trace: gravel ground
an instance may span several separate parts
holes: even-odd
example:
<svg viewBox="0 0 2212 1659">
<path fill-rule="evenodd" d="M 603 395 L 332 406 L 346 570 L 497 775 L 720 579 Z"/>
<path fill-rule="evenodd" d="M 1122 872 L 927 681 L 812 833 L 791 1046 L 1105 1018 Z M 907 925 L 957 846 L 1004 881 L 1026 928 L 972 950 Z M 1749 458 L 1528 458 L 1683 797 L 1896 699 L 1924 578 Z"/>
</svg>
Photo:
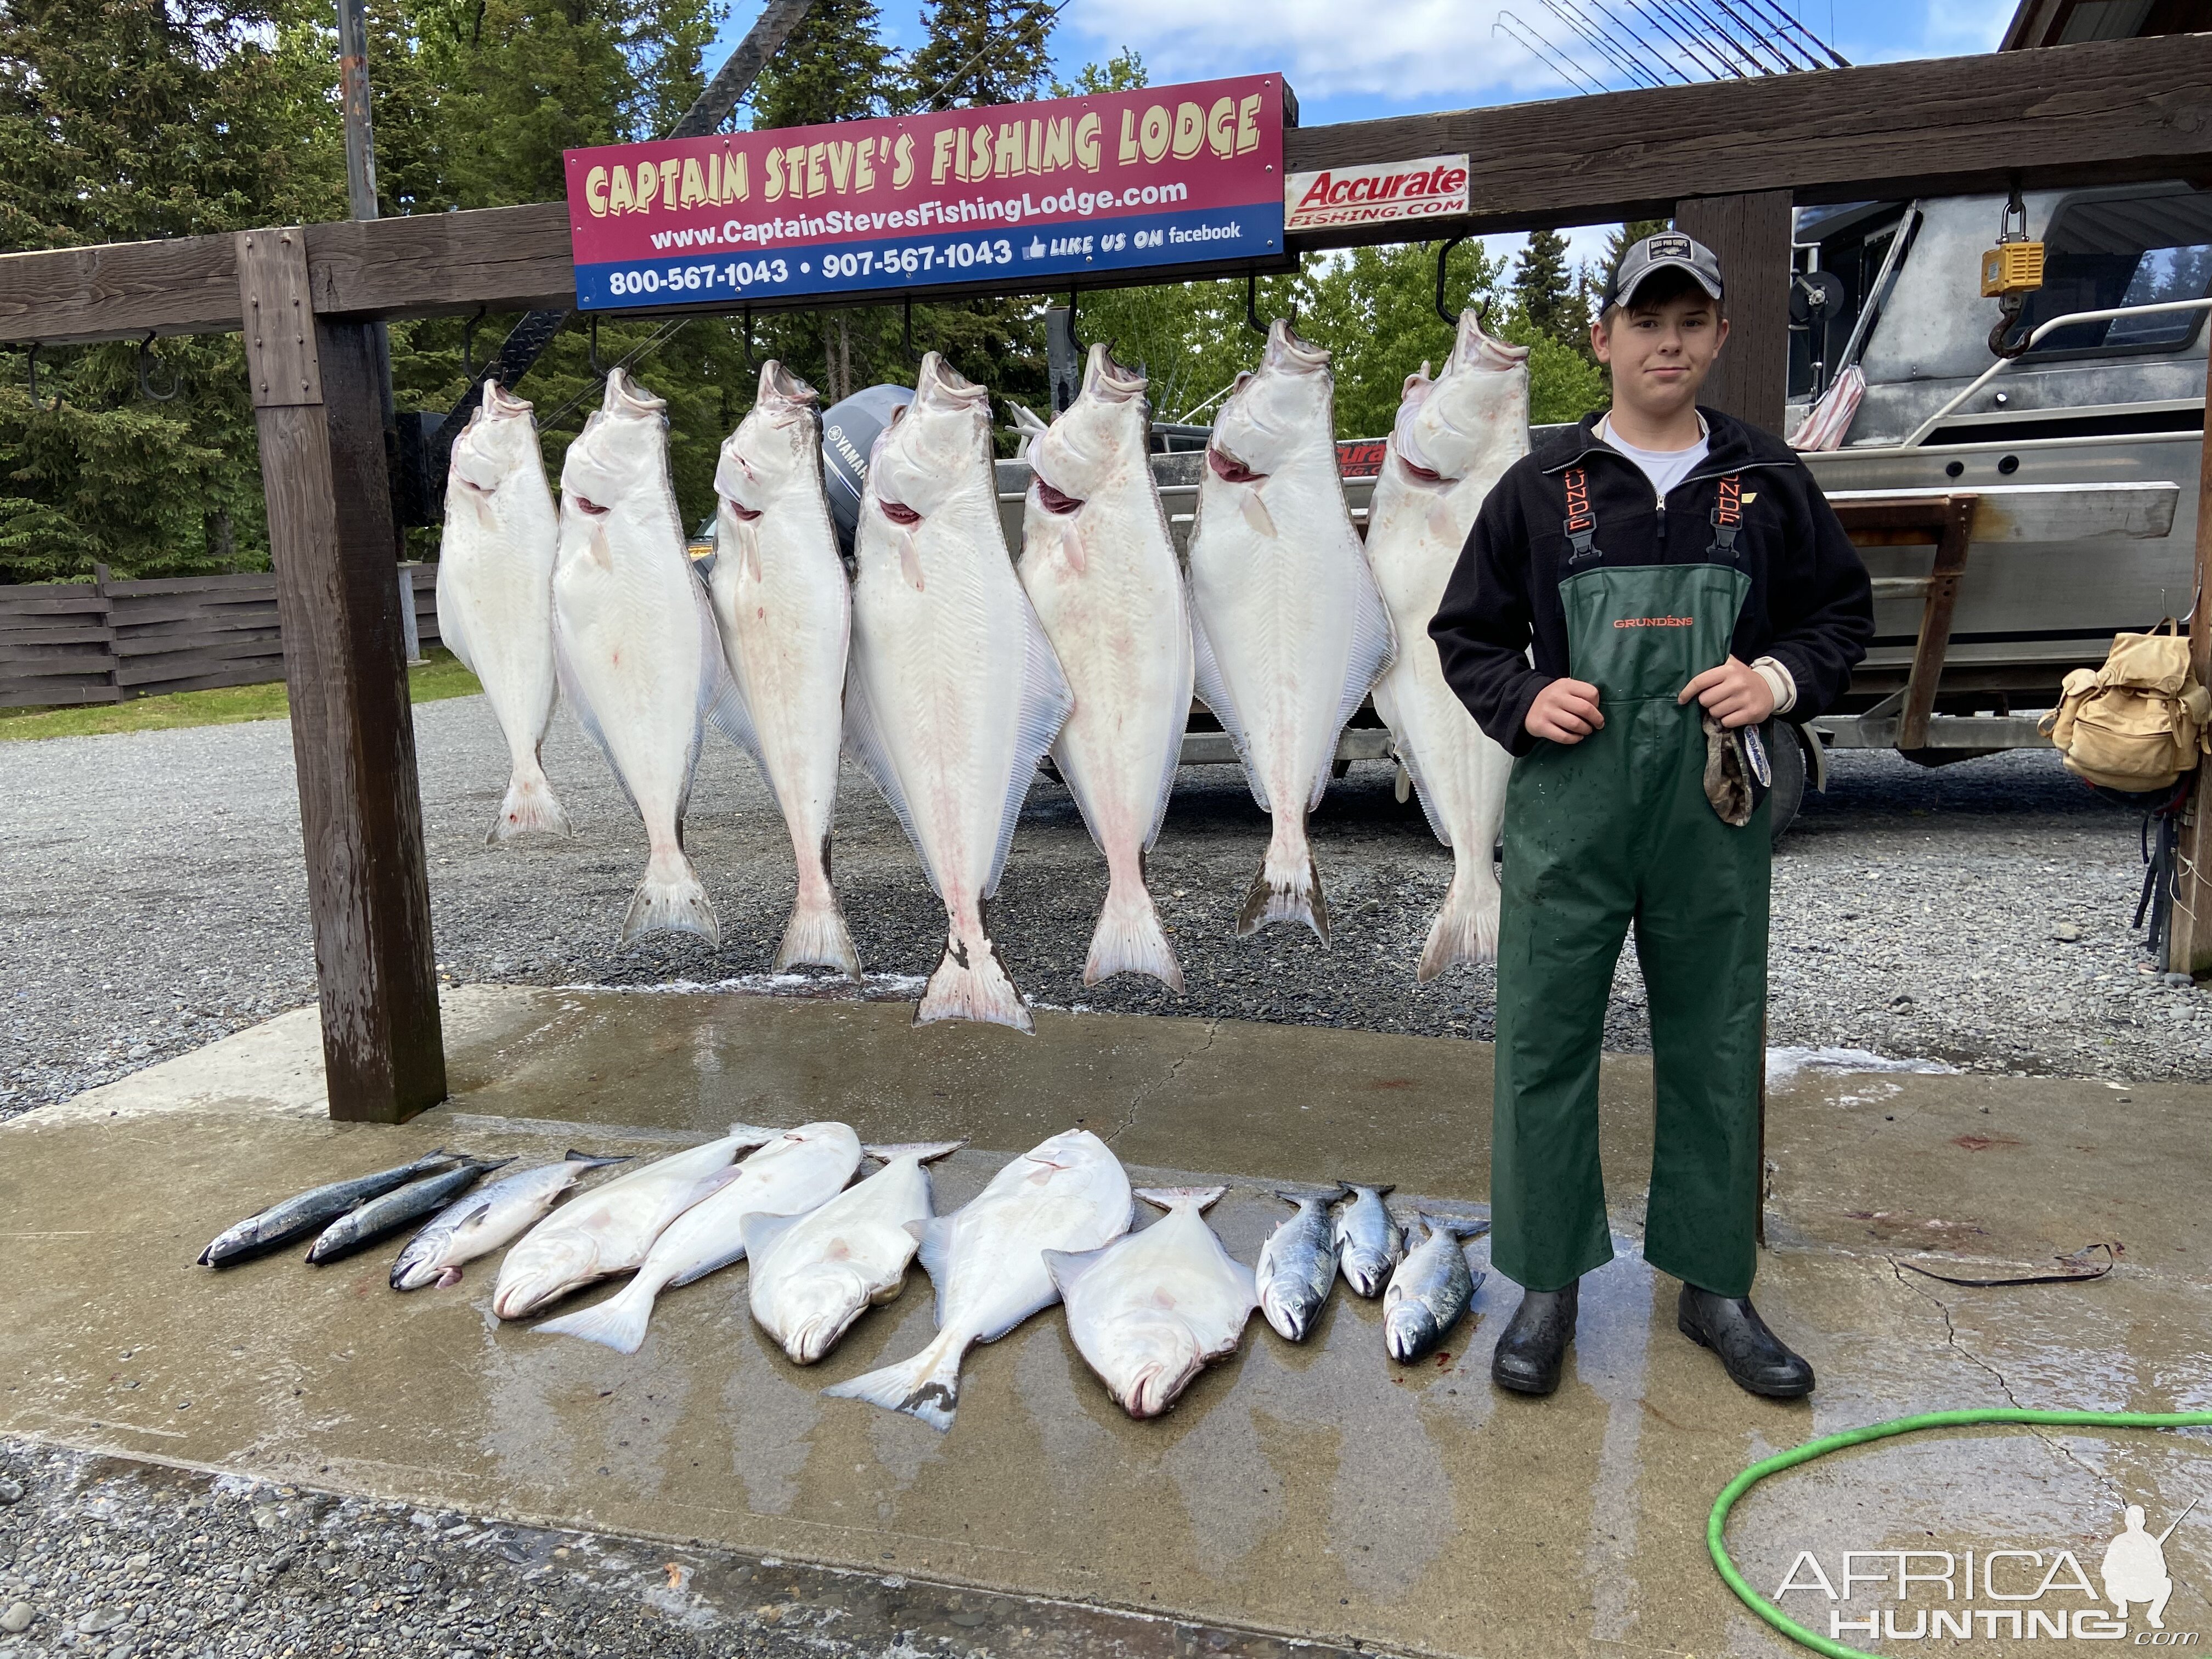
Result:
<svg viewBox="0 0 2212 1659">
<path fill-rule="evenodd" d="M 2136 820 L 2089 796 L 2045 752 L 2022 752 L 1926 772 L 1888 754 L 1835 754 L 1830 795 L 1811 798 L 1776 863 L 1771 1040 L 1777 1047 L 1844 1047 L 1996 1071 L 2212 1081 L 2212 998 L 2161 982 L 2129 926 L 2140 877 Z M 268 723 L 0 745 L 0 1115 L 56 1101 L 313 1000 L 315 986 L 287 726 Z M 1041 1005 L 1487 1036 L 1495 1001 L 1489 969 L 1463 969 L 1420 988 L 1411 969 L 1451 866 L 1383 763 L 1363 763 L 1333 790 L 1314 820 L 1316 854 L 1336 927 L 1332 948 L 1283 927 L 1239 942 L 1230 924 L 1265 845 L 1265 822 L 1231 768 L 1188 770 L 1151 863 L 1151 882 L 1185 963 L 1187 996 L 1129 977 L 1085 989 L 1079 975 L 1105 872 L 1065 789 L 1042 779 L 1031 794 L 992 921 L 1017 981 Z M 710 737 L 686 828 L 690 850 L 721 911 L 722 947 L 669 936 L 617 951 L 616 927 L 643 860 L 643 836 L 595 751 L 564 713 L 547 744 L 547 766 L 579 833 L 565 842 L 493 849 L 482 842 L 504 787 L 505 757 L 486 704 L 473 697 L 416 709 L 439 963 L 451 980 L 560 983 L 714 982 L 765 974 L 780 935 L 793 880 L 788 840 L 750 763 Z M 881 994 L 907 994 L 941 948 L 944 920 L 893 817 L 864 777 L 848 767 L 837 825 L 836 875 L 858 945 Z M 1649 1045 L 1632 952 L 1618 981 L 1607 1039 L 1622 1050 Z"/>
<path fill-rule="evenodd" d="M 369 1655 L 402 1659 L 1328 1659 L 1340 1650 L 1127 1613 L 909 1582 L 902 1577 L 827 1571 L 700 1547 L 551 1531 L 0 1441 L 0 1659 L 68 1654 L 107 1659 L 333 1659 Z"/>
</svg>

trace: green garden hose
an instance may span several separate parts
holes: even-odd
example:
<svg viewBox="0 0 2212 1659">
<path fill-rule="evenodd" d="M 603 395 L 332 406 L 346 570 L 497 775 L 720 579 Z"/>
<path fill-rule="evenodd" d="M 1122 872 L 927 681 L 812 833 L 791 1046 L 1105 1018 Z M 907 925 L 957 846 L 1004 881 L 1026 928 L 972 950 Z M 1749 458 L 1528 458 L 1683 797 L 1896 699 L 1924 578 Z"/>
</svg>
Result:
<svg viewBox="0 0 2212 1659">
<path fill-rule="evenodd" d="M 1784 1636 L 1831 1659 L 1880 1659 L 1798 1624 L 1749 1584 L 1728 1555 L 1725 1540 L 1726 1522 L 1735 1504 L 1757 1483 L 1772 1474 L 1844 1449 L 1925 1429 L 2010 1425 L 2095 1429 L 2212 1427 L 2212 1411 L 2161 1413 L 2014 1409 L 1971 1409 L 1933 1413 L 1904 1417 L 1821 1437 L 1759 1462 L 1738 1474 L 1719 1494 L 1711 1512 L 1706 1530 L 1709 1552 L 1721 1577 L 1746 1606 Z"/>
</svg>

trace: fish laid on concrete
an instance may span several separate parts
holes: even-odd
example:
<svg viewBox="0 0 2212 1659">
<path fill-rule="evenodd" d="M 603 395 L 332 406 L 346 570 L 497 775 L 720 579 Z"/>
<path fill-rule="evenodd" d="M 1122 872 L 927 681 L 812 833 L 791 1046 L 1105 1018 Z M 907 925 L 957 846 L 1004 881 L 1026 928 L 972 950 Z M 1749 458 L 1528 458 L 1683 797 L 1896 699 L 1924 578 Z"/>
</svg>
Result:
<svg viewBox="0 0 2212 1659">
<path fill-rule="evenodd" d="M 637 1268 L 659 1236 L 677 1218 L 736 1177 L 731 1161 L 742 1152 L 781 1137 L 782 1130 L 734 1123 L 726 1136 L 625 1173 L 552 1212 L 520 1239 L 503 1259 L 493 1297 L 493 1310 L 501 1319 L 515 1320 L 586 1283 Z"/>
<path fill-rule="evenodd" d="M 915 1023 L 965 1018 L 1032 1030 L 1030 1014 L 987 932 L 983 907 L 999 885 L 1018 813 L 1042 757 L 1064 724 L 1073 702 L 1067 683 L 1008 556 L 994 493 L 988 395 L 929 353 L 921 363 L 915 398 L 876 441 L 859 519 L 851 668 L 847 693 L 848 738 L 911 837 L 931 885 L 948 909 L 948 944 L 916 1009 Z"/>
<path fill-rule="evenodd" d="M 1127 970 L 1153 975 L 1180 993 L 1183 976 L 1145 883 L 1145 855 L 1158 836 L 1181 752 L 1194 687 L 1193 646 L 1188 595 L 1149 460 L 1146 378 L 1115 364 L 1103 343 L 1092 345 L 1080 395 L 1029 448 L 1035 477 L 1027 495 L 1019 574 L 1073 691 L 1074 707 L 1051 752 L 1109 867 L 1109 891 L 1085 963 L 1085 985 Z"/>
<path fill-rule="evenodd" d="M 531 403 L 507 394 L 495 380 L 485 380 L 481 406 L 453 446 L 435 584 L 441 641 L 480 681 L 510 750 L 511 776 L 499 816 L 486 838 L 492 843 L 533 830 L 568 834 L 569 826 L 544 773 L 539 755 L 558 694 L 552 636 L 552 576 L 559 541 L 558 514 L 545 473 Z"/>
<path fill-rule="evenodd" d="M 851 622 L 850 586 L 824 493 L 818 393 L 773 360 L 762 367 L 756 404 L 722 446 L 715 478 L 719 503 L 714 569 L 709 581 L 714 612 L 736 693 L 722 705 L 732 737 L 754 755 L 777 801 L 793 843 L 797 869 L 797 899 L 772 967 L 780 973 L 801 963 L 829 967 L 858 978 L 860 965 L 830 878 L 830 846 L 842 738 L 844 690 Z"/>
<path fill-rule="evenodd" d="M 684 1212 L 655 1239 L 632 1279 L 614 1297 L 536 1328 L 541 1332 L 573 1335 L 630 1354 L 641 1346 L 655 1300 L 664 1288 L 687 1284 L 744 1258 L 744 1220 L 755 1214 L 784 1215 L 805 1212 L 826 1202 L 845 1187 L 858 1167 L 863 1152 L 854 1130 L 842 1123 L 817 1122 L 784 1132 L 738 1164 L 729 1181 Z"/>
<path fill-rule="evenodd" d="M 1243 380 L 1221 408 L 1209 442 L 1188 550 L 1199 694 L 1231 737 L 1256 802 L 1273 817 L 1270 845 L 1236 920 L 1240 938 L 1277 921 L 1304 921 L 1327 943 L 1328 913 L 1307 839 L 1306 818 L 1327 789 L 1341 730 L 1394 656 L 1392 626 L 1348 514 L 1336 463 L 1329 353 L 1299 339 L 1279 319 L 1272 325 L 1260 370 Z"/>
<path fill-rule="evenodd" d="M 1418 979 L 1433 981 L 1454 963 L 1488 960 L 1496 953 L 1501 896 L 1492 856 L 1502 823 L 1512 759 L 1481 730 L 1443 678 L 1438 653 L 1427 631 L 1486 495 L 1506 470 L 1529 450 L 1528 349 L 1490 339 L 1471 308 L 1462 313 L 1455 343 L 1440 376 L 1410 375 L 1372 498 L 1365 550 L 1395 629 L 1399 655 L 1375 686 L 1373 696 L 1436 836 L 1455 852 L 1455 875 L 1419 959 Z"/>
<path fill-rule="evenodd" d="M 197 1258 L 200 1264 L 222 1268 L 283 1245 L 316 1230 L 359 1205 L 424 1176 L 464 1163 L 463 1156 L 438 1150 L 409 1164 L 319 1187 L 275 1205 L 234 1224 L 212 1241 Z"/>
<path fill-rule="evenodd" d="M 306 1255 L 307 1262 L 318 1264 L 345 1255 L 445 1206 L 485 1173 L 513 1162 L 512 1157 L 494 1160 L 471 1159 L 453 1169 L 423 1177 L 368 1201 L 334 1220 L 319 1233 Z"/>
<path fill-rule="evenodd" d="M 1129 1415 L 1143 1420 L 1163 1413 L 1206 1365 L 1234 1352 L 1259 1297 L 1254 1271 L 1231 1258 L 1202 1215 L 1226 1190 L 1218 1187 L 1137 1189 L 1134 1195 L 1168 1210 L 1162 1220 L 1095 1251 L 1080 1255 L 1047 1250 L 1044 1259 L 1066 1304 L 1069 1332 L 1081 1353 Z"/>
<path fill-rule="evenodd" d="M 1474 1274 L 1466 1259 L 1463 1241 L 1486 1234 L 1489 1224 L 1422 1214 L 1419 1218 L 1426 1231 L 1425 1239 L 1409 1251 L 1392 1273 L 1383 1299 L 1386 1346 L 1392 1358 L 1410 1364 L 1431 1354 L 1465 1314 L 1484 1275 Z"/>
<path fill-rule="evenodd" d="M 568 448 L 562 469 L 559 553 L 553 580 L 554 635 L 562 685 L 580 721 L 599 745 L 648 833 L 649 860 L 622 923 L 622 944 L 655 930 L 687 931 L 719 942 L 714 908 L 682 848 L 682 827 L 705 720 L 728 686 L 727 674 L 706 589 L 691 568 L 669 472 L 665 401 L 644 392 L 618 367 L 608 377 L 603 404 Z"/>
<path fill-rule="evenodd" d="M 1260 1309 L 1270 1326 L 1288 1341 L 1304 1341 L 1326 1303 L 1338 1273 L 1338 1255 L 1330 1206 L 1346 1194 L 1341 1187 L 1337 1191 L 1307 1194 L 1279 1192 L 1275 1195 L 1296 1208 L 1262 1243 L 1255 1267 Z"/>
<path fill-rule="evenodd" d="M 594 1169 L 629 1161 L 627 1158 L 593 1158 L 571 1150 L 563 1161 L 518 1172 L 454 1201 L 416 1234 L 397 1258 L 391 1273 L 392 1288 L 405 1292 L 434 1284 L 443 1289 L 460 1281 L 465 1264 L 508 1243 L 544 1215 L 560 1196 Z"/>
<path fill-rule="evenodd" d="M 1360 1297 L 1372 1298 L 1382 1292 L 1395 1264 L 1404 1257 L 1405 1234 L 1382 1202 L 1383 1195 L 1395 1189 L 1389 1185 L 1346 1184 L 1352 1200 L 1337 1215 L 1333 1233 L 1342 1272 L 1346 1281 Z"/>
<path fill-rule="evenodd" d="M 970 1346 L 1000 1339 L 1060 1296 L 1043 1255 L 1047 1250 L 1078 1253 L 1097 1249 L 1128 1231 L 1133 1206 L 1127 1174 L 1105 1143 L 1086 1129 L 1057 1134 L 1003 1167 L 981 1194 L 957 1212 L 929 1222 L 922 1233 L 919 1255 L 935 1286 L 937 1335 L 918 1355 L 825 1389 L 829 1396 L 857 1399 L 911 1414 L 940 1431 L 950 1429 L 957 1413 L 962 1359 Z"/>
<path fill-rule="evenodd" d="M 924 1228 L 933 1214 L 931 1185 L 924 1164 L 949 1155 L 967 1143 L 954 1141 L 870 1148 L 870 1155 L 885 1159 L 884 1168 L 809 1212 L 790 1215 L 748 1213 L 740 1223 L 749 1267 L 749 1304 L 756 1321 L 776 1340 L 794 1364 L 812 1364 L 825 1356 L 866 1309 L 897 1297 Z"/>
</svg>

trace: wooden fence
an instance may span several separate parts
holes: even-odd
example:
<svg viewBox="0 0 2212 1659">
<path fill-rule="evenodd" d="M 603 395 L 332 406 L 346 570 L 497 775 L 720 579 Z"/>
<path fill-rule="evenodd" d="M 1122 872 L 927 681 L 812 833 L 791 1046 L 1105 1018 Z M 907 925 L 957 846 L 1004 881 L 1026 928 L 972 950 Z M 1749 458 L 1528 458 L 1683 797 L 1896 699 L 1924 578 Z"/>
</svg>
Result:
<svg viewBox="0 0 2212 1659">
<path fill-rule="evenodd" d="M 273 575 L 267 573 L 118 581 L 107 579 L 102 566 L 90 582 L 0 586 L 0 707 L 56 706 L 112 702 L 149 695 L 282 681 L 285 674 Z M 421 641 L 426 647 L 438 642 L 433 566 L 409 565 Z"/>
</svg>

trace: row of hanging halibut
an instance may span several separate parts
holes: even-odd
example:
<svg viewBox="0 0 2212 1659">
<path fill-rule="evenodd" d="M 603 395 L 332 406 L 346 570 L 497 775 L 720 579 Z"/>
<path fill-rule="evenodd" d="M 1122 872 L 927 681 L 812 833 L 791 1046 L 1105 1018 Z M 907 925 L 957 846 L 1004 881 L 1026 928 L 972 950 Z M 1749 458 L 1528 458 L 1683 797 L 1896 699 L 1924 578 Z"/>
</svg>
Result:
<svg viewBox="0 0 2212 1659">
<path fill-rule="evenodd" d="M 799 893 L 775 963 L 860 970 L 828 872 L 840 746 L 861 759 L 902 823 L 948 915 L 948 943 L 915 1015 L 1031 1026 L 985 921 L 1036 763 L 1049 749 L 1109 866 L 1109 888 L 1086 958 L 1085 983 L 1130 970 L 1183 982 L 1143 875 L 1172 787 L 1194 687 L 1231 736 L 1273 834 L 1237 922 L 1242 936 L 1276 921 L 1305 921 L 1326 943 L 1328 913 L 1304 825 L 1326 789 L 1342 727 L 1371 690 L 1456 873 L 1421 957 L 1421 978 L 1495 951 L 1498 893 L 1491 860 L 1509 764 L 1445 685 L 1425 628 L 1484 495 L 1527 445 L 1525 350 L 1489 340 L 1468 311 L 1441 375 L 1410 375 L 1361 547 L 1336 474 L 1329 356 L 1276 322 L 1261 363 L 1224 401 L 1208 447 L 1185 585 L 1149 463 L 1146 380 L 1093 347 L 1079 397 L 1035 441 L 1019 564 L 1011 557 L 997 514 L 988 393 L 927 355 L 912 401 L 877 440 L 848 581 L 823 491 L 817 394 L 775 362 L 763 367 L 756 406 L 721 448 L 717 561 L 710 592 L 690 567 L 668 471 L 665 405 L 617 370 L 565 463 L 556 515 L 526 404 L 492 385 L 455 450 L 438 588 L 442 632 L 483 684 L 509 743 L 514 775 L 491 838 L 567 826 L 537 759 L 559 681 L 647 828 L 649 863 L 623 921 L 623 941 L 665 927 L 719 937 L 713 904 L 682 851 L 682 823 L 705 721 L 711 719 L 756 757 L 793 836 Z"/>
</svg>

